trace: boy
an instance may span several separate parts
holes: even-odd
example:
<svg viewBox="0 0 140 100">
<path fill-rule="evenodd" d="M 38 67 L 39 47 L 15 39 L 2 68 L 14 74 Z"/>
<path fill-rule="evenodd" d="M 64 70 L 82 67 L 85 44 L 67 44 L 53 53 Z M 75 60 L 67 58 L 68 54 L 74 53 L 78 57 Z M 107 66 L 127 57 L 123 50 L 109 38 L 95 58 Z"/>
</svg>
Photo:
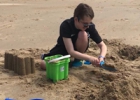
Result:
<svg viewBox="0 0 140 100">
<path fill-rule="evenodd" d="M 90 61 L 92 65 L 99 65 L 100 62 L 103 61 L 107 52 L 107 48 L 105 44 L 102 40 L 100 36 L 95 28 L 95 26 L 92 22 L 93 16 L 94 18 L 94 13 L 92 9 L 89 5 L 82 3 L 80 3 L 75 9 L 73 17 L 62 22 L 62 23 L 60 26 L 60 35 L 58 38 L 57 43 L 54 48 L 52 48 L 48 54 L 46 54 L 42 55 L 42 61 L 46 56 L 50 56 L 58 54 L 65 55 L 69 54 L 70 55 L 75 58 L 75 59 L 72 65 L 74 66 L 75 64 L 80 62 L 80 60 L 82 60 Z M 99 57 L 95 58 L 97 57 L 90 56 L 86 54 L 84 54 L 88 48 L 89 44 L 89 38 L 90 38 L 98 45 L 100 49 L 100 53 Z M 45 69 L 45 62 L 42 62 L 41 64 L 41 68 L 44 69 Z M 80 63 L 79 67 L 81 65 Z M 77 59 L 81 59 L 79 60 Z"/>
</svg>

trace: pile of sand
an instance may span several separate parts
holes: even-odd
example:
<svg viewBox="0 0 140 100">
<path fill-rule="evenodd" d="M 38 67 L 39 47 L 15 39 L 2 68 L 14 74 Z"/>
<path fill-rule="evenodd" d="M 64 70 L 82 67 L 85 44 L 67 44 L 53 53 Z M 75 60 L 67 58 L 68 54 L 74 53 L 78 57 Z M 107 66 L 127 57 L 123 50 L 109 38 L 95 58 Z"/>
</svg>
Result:
<svg viewBox="0 0 140 100">
<path fill-rule="evenodd" d="M 18 52 L 19 55 L 22 54 L 33 56 L 35 59 L 36 72 L 37 73 L 24 76 L 20 76 L 15 73 L 14 72 L 4 68 L 4 52 L 0 54 L 1 61 L 0 62 L 0 98 L 1 100 L 5 98 L 6 97 L 11 97 L 20 100 L 25 100 L 36 97 L 44 98 L 46 100 L 50 99 L 53 100 L 59 99 L 62 100 L 139 100 L 140 96 L 140 73 L 139 75 L 140 69 L 140 47 L 136 46 L 132 46 L 123 44 L 120 40 L 109 40 L 109 41 L 105 39 L 104 42 L 107 44 L 108 48 L 108 52 L 106 58 L 106 65 L 115 67 L 118 70 L 115 72 L 110 72 L 108 71 L 95 66 L 87 65 L 83 65 L 82 67 L 78 68 L 70 68 L 69 71 L 69 76 L 68 80 L 63 80 L 58 82 L 54 84 L 51 80 L 47 79 L 46 78 L 46 71 L 44 71 L 40 70 L 39 66 L 40 56 L 42 53 L 47 53 L 48 51 L 49 50 L 40 49 L 36 49 L 28 48 L 30 49 L 11 50 L 17 52 Z M 90 43 L 90 48 L 88 49 L 87 54 L 95 56 L 98 56 L 99 52 L 99 49 L 95 43 L 91 42 Z"/>
</svg>

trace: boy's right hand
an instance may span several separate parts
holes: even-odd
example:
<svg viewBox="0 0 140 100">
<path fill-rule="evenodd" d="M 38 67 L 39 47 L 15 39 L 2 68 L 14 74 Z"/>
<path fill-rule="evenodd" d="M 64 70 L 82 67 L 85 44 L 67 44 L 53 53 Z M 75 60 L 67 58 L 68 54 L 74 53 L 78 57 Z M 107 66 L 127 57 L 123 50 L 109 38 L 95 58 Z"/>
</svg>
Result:
<svg viewBox="0 0 140 100">
<path fill-rule="evenodd" d="M 90 57 L 89 61 L 90 61 L 92 65 L 99 65 L 100 62 L 98 58 L 94 57 Z"/>
</svg>

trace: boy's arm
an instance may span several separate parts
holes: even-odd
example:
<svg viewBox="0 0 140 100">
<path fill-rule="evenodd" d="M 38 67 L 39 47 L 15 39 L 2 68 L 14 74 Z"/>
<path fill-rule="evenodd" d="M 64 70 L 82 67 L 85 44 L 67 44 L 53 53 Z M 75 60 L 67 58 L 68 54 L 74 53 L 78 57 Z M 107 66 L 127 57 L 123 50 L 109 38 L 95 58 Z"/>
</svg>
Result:
<svg viewBox="0 0 140 100">
<path fill-rule="evenodd" d="M 72 43 L 71 38 L 67 38 L 63 37 L 63 39 L 66 49 L 69 54 L 75 58 L 84 60 L 88 60 L 89 61 L 91 57 L 89 55 L 83 54 L 77 51 L 75 51 Z"/>
<path fill-rule="evenodd" d="M 105 57 L 107 52 L 107 47 L 103 41 L 99 43 L 98 46 L 100 49 L 100 54 L 99 59 L 100 61 L 104 60 Z"/>
<path fill-rule="evenodd" d="M 103 41 L 102 40 L 102 39 L 99 34 L 95 27 L 95 25 L 92 25 L 90 28 L 90 38 L 95 42 L 97 42 L 95 43 L 99 46 L 100 50 L 99 61 L 105 60 L 103 59 L 105 58 L 107 51 L 107 47 Z"/>
</svg>

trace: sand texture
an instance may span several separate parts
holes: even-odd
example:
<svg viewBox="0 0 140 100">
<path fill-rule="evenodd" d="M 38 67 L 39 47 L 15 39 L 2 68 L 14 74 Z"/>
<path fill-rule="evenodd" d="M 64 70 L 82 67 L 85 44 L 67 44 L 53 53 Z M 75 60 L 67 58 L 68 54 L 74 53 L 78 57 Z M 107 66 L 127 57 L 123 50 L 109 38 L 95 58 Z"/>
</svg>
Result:
<svg viewBox="0 0 140 100">
<path fill-rule="evenodd" d="M 42 98 L 45 100 L 140 100 L 140 19 L 140 0 L 0 0 L 0 100 L 3 100 L 7 97 L 13 98 L 17 100 L 29 100 L 32 98 Z M 108 47 L 108 50 L 105 61 L 106 61 L 106 66 L 114 67 L 118 70 L 115 72 L 110 72 L 101 68 L 96 66 L 86 65 L 83 64 L 83 66 L 79 68 L 69 68 L 69 75 L 67 80 L 63 80 L 56 83 L 54 83 L 50 80 L 46 78 L 46 71 L 40 69 L 39 67 L 40 57 L 42 53 L 47 53 L 51 47 L 53 47 L 59 34 L 59 26 L 62 21 L 73 16 L 73 11 L 76 6 L 82 2 L 86 3 L 92 6 L 95 14 L 95 18 L 93 20 L 99 33 Z M 99 49 L 94 42 L 90 41 L 90 46 L 86 53 L 97 57 L 99 54 Z"/>
</svg>

